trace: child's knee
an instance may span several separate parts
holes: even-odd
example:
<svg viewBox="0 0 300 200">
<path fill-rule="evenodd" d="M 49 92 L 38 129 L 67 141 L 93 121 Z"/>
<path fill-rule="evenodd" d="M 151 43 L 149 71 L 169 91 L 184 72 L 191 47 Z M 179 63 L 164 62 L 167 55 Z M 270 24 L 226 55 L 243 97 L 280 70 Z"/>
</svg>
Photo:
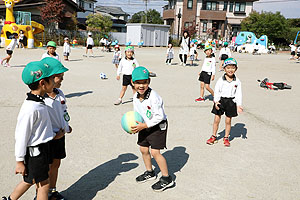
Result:
<svg viewBox="0 0 300 200">
<path fill-rule="evenodd" d="M 148 147 L 140 147 L 140 151 L 143 155 L 150 154 L 149 149 Z"/>
<path fill-rule="evenodd" d="M 156 149 L 151 149 L 151 155 L 154 157 L 156 157 L 161 155 L 160 150 Z"/>
<path fill-rule="evenodd" d="M 205 84 L 205 87 L 208 91 L 210 89 L 210 85 L 209 84 Z"/>
</svg>

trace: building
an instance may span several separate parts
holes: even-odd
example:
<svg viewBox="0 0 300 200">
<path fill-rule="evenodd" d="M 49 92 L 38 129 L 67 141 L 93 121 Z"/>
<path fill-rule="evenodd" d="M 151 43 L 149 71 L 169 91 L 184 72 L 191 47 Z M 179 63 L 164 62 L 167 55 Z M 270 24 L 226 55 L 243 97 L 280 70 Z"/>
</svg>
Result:
<svg viewBox="0 0 300 200">
<path fill-rule="evenodd" d="M 234 0 L 230 1 L 206 0 L 164 0 L 169 2 L 164 8 L 163 15 L 164 23 L 171 26 L 170 31 L 174 38 L 178 34 L 182 34 L 183 30 L 188 30 L 193 33 L 198 37 L 203 39 L 210 38 L 225 38 L 229 39 L 234 36 L 238 34 L 241 28 L 241 21 L 250 14 L 253 10 L 253 2 L 259 0 Z"/>
<path fill-rule="evenodd" d="M 111 17 L 111 18 L 113 22 L 112 29 L 118 32 L 126 32 L 126 24 L 130 15 L 122 10 L 121 7 L 111 6 L 97 6 L 95 10 L 96 12 L 102 14 L 102 15 Z"/>
<path fill-rule="evenodd" d="M 95 3 L 98 1 L 96 0 L 73 0 L 82 10 L 81 12 L 77 12 L 78 28 L 86 30 L 86 26 L 85 22 L 89 14 L 94 14 L 95 12 Z"/>
</svg>

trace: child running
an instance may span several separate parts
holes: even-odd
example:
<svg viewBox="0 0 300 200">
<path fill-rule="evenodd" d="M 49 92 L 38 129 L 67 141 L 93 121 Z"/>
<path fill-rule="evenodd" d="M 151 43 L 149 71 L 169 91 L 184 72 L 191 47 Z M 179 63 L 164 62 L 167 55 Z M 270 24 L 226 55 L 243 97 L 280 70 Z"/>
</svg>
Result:
<svg viewBox="0 0 300 200">
<path fill-rule="evenodd" d="M 224 62 L 226 59 L 231 57 L 231 52 L 229 48 L 228 49 L 228 44 L 227 42 L 223 42 L 225 43 L 222 45 L 224 45 L 221 49 L 219 54 L 219 58 L 221 61 L 221 62 L 220 66 L 219 71 L 222 71 L 223 70 L 223 66 Z"/>
<path fill-rule="evenodd" d="M 171 65 L 172 60 L 174 57 L 174 51 L 173 46 L 170 42 L 170 44 L 168 44 L 167 55 L 166 63 L 167 65 Z"/>
<path fill-rule="evenodd" d="M 9 63 L 12 57 L 13 52 L 17 44 L 18 35 L 17 33 L 13 33 L 12 36 L 11 42 L 10 43 L 6 48 L 7 56 L 1 60 L 1 65 L 4 65 L 6 67 L 11 67 Z M 5 65 L 4 62 L 4 61 L 6 61 Z"/>
<path fill-rule="evenodd" d="M 113 58 L 112 63 L 115 64 L 116 69 L 118 69 L 119 64 L 122 57 L 122 56 L 119 45 L 115 45 L 114 50 Z"/>
<path fill-rule="evenodd" d="M 68 124 L 68 119 L 70 118 L 65 119 L 66 105 L 66 99 L 63 92 L 59 89 L 63 80 L 64 73 L 69 69 L 65 68 L 57 59 L 47 57 L 42 60 L 43 63 L 50 66 L 57 67 L 62 69 L 59 74 L 54 74 L 54 87 L 53 91 L 45 93 L 45 103 L 47 107 L 51 121 L 53 131 L 56 136 L 60 132 L 66 133 L 65 132 L 69 133 L 73 130 Z M 51 153 L 51 158 L 54 160 L 50 166 L 49 177 L 50 182 L 49 186 L 50 186 L 48 197 L 49 195 L 49 199 L 63 200 L 64 198 L 56 189 L 56 185 L 58 177 L 58 170 L 61 163 L 61 159 L 64 159 L 66 157 L 65 140 L 64 134 L 63 137 L 55 137 L 49 142 Z"/>
<path fill-rule="evenodd" d="M 290 60 L 296 59 L 295 58 L 296 52 L 296 48 L 297 48 L 296 44 L 292 43 L 289 45 L 291 49 L 291 55 Z"/>
<path fill-rule="evenodd" d="M 214 92 L 210 87 L 210 81 L 213 81 L 215 77 L 215 74 L 216 62 L 214 57 L 212 57 L 212 47 L 210 46 L 206 46 L 204 50 L 205 54 L 206 54 L 206 58 L 205 58 L 202 66 L 202 70 L 199 74 L 200 88 L 200 97 L 194 100 L 197 102 L 205 101 L 204 96 L 204 86 L 210 92 L 212 96 L 214 96 Z"/>
<path fill-rule="evenodd" d="M 53 41 L 49 41 L 47 44 L 47 52 L 42 55 L 42 59 L 47 57 L 51 57 L 57 59 L 59 61 L 60 61 L 60 57 L 59 56 L 56 52 L 56 43 Z"/>
<path fill-rule="evenodd" d="M 44 95 L 48 92 L 53 91 L 54 85 L 54 75 L 60 72 L 61 69 L 46 65 L 40 61 L 35 61 L 27 64 L 22 73 L 22 80 L 29 87 L 31 91 L 27 93 L 27 97 L 20 110 L 16 127 L 15 136 L 15 144 L 16 168 L 15 173 L 23 175 L 23 180 L 16 187 L 10 196 L 1 198 L 4 200 L 18 200 L 34 183 L 37 188 L 37 200 L 48 200 L 49 180 L 49 163 L 51 162 L 49 146 L 49 141 L 53 139 L 54 135 L 52 128 L 50 119 L 47 108 L 44 102 Z M 62 135 L 61 131 L 57 136 Z"/>
<path fill-rule="evenodd" d="M 133 70 L 132 75 L 132 83 L 134 87 L 137 92 L 134 94 L 133 101 L 134 110 L 140 114 L 144 118 L 145 123 L 138 122 L 138 125 L 131 127 L 133 132 L 138 134 L 138 141 L 137 143 L 140 147 L 140 151 L 141 151 L 146 170 L 143 174 L 137 177 L 136 180 L 139 184 L 150 180 L 156 179 L 157 176 L 152 168 L 151 155 L 152 155 L 159 167 L 161 172 L 162 176 L 159 181 L 152 185 L 152 189 L 155 191 L 162 191 L 174 185 L 172 178 L 169 174 L 166 160 L 159 150 L 166 148 L 166 139 L 168 126 L 167 117 L 164 111 L 163 101 L 161 97 L 153 90 L 149 86 L 150 83 L 149 72 L 145 67 L 138 67 Z M 149 151 L 151 147 L 151 153 Z"/>
<path fill-rule="evenodd" d="M 139 65 L 136 59 L 133 57 L 134 53 L 134 47 L 132 46 L 127 46 L 125 49 L 125 58 L 122 58 L 118 67 L 117 71 L 117 75 L 116 79 L 119 80 L 120 80 L 120 75 L 123 74 L 123 80 L 122 87 L 119 98 L 118 99 L 114 104 L 115 105 L 119 105 L 122 103 L 122 99 L 125 94 L 126 91 L 129 84 L 132 88 L 134 94 L 136 92 L 131 82 L 132 76 L 132 72 L 135 68 L 139 66 Z"/>
<path fill-rule="evenodd" d="M 91 57 L 94 57 L 92 47 L 93 49 L 94 43 L 92 36 L 92 33 L 90 32 L 89 31 L 88 36 L 86 43 L 86 51 L 85 55 L 82 56 L 87 57 L 88 53 L 89 50 L 91 54 Z"/>
<path fill-rule="evenodd" d="M 69 61 L 69 58 L 68 58 L 71 52 L 70 43 L 69 42 L 69 38 L 66 37 L 64 40 L 63 53 L 64 59 L 65 61 Z"/>
<path fill-rule="evenodd" d="M 214 122 L 213 127 L 213 135 L 207 140 L 207 144 L 211 145 L 217 142 L 217 133 L 221 117 L 225 113 L 226 117 L 225 122 L 225 136 L 223 140 L 224 142 L 224 146 L 229 147 L 230 143 L 229 137 L 231 128 L 231 121 L 232 117 L 236 117 L 238 115 L 237 112 L 243 112 L 242 103 L 242 92 L 241 83 L 239 79 L 235 75 L 237 68 L 237 61 L 233 58 L 229 58 L 224 62 L 224 66 L 225 74 L 221 77 L 220 77 L 215 86 L 214 107 L 213 105 L 212 113 L 215 114 Z"/>
</svg>

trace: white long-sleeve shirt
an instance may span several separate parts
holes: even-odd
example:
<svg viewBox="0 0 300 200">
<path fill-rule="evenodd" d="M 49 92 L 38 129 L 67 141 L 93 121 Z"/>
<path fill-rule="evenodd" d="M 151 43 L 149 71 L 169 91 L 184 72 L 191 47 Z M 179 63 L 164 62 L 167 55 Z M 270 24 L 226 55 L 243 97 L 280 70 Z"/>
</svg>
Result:
<svg viewBox="0 0 300 200">
<path fill-rule="evenodd" d="M 213 74 L 211 75 L 215 75 L 216 62 L 214 57 L 208 58 L 210 57 L 206 57 L 204 60 L 202 67 L 202 71 L 204 71 Z"/>
<path fill-rule="evenodd" d="M 90 45 L 94 46 L 94 42 L 92 37 L 88 37 L 87 40 L 86 44 L 88 45 L 86 46 Z"/>
<path fill-rule="evenodd" d="M 139 67 L 139 64 L 135 58 L 132 59 L 122 58 L 119 64 L 117 71 L 117 75 L 120 76 L 120 74 L 127 75 L 131 75 L 133 70 L 137 67 Z"/>
<path fill-rule="evenodd" d="M 46 57 L 51 57 L 57 59 L 59 61 L 61 61 L 59 56 L 55 51 L 55 55 L 53 56 L 50 55 L 49 52 L 47 52 L 43 54 L 41 59 L 45 58 Z"/>
<path fill-rule="evenodd" d="M 55 88 L 54 91 L 56 94 L 57 95 L 53 98 L 47 95 L 45 95 L 45 100 L 44 100 L 48 110 L 51 121 L 53 132 L 56 134 L 60 129 L 64 129 L 67 132 L 69 130 L 69 126 L 67 122 L 64 118 L 64 109 L 62 105 L 63 104 L 65 104 L 64 96 L 61 90 Z"/>
<path fill-rule="evenodd" d="M 52 128 L 50 119 L 46 105 L 43 103 L 42 98 L 28 93 L 28 98 L 24 101 L 21 108 L 17 119 L 17 123 L 15 133 L 15 153 L 16 161 L 23 161 L 26 154 L 27 147 L 32 146 L 36 146 L 40 144 L 45 143 L 53 139 L 54 135 Z"/>
<path fill-rule="evenodd" d="M 17 39 L 13 38 L 9 44 L 6 48 L 6 50 L 11 50 L 12 52 L 15 48 L 17 44 Z"/>
<path fill-rule="evenodd" d="M 168 119 L 164 111 L 164 106 L 162 98 L 153 90 L 151 88 L 147 88 L 149 89 L 145 92 L 145 97 L 143 101 L 139 101 L 139 95 L 137 92 L 134 94 L 133 101 L 134 111 L 138 112 L 143 118 L 145 123 L 147 124 L 148 128 L 152 127 L 158 124 L 163 120 L 164 120 Z"/>
<path fill-rule="evenodd" d="M 291 44 L 289 45 L 291 49 L 291 52 L 296 51 L 296 46 Z"/>
<path fill-rule="evenodd" d="M 194 46 L 190 48 L 190 50 L 189 54 L 191 55 L 195 55 L 196 47 L 197 46 Z"/>
<path fill-rule="evenodd" d="M 231 56 L 231 52 L 229 48 L 228 47 L 224 47 L 222 48 L 221 49 L 219 54 L 219 58 L 222 58 L 220 57 L 224 54 L 228 56 L 229 59 Z"/>
<path fill-rule="evenodd" d="M 214 102 L 216 102 L 220 101 L 221 97 L 230 98 L 234 98 L 233 101 L 238 105 L 236 106 L 241 106 L 242 104 L 242 88 L 240 80 L 235 76 L 234 77 L 232 81 L 230 82 L 227 81 L 225 75 L 223 75 L 223 76 L 219 78 L 215 86 L 214 95 Z"/>
<path fill-rule="evenodd" d="M 65 42 L 63 48 L 63 52 L 66 53 L 70 53 L 71 51 L 70 44 L 67 42 Z"/>
</svg>

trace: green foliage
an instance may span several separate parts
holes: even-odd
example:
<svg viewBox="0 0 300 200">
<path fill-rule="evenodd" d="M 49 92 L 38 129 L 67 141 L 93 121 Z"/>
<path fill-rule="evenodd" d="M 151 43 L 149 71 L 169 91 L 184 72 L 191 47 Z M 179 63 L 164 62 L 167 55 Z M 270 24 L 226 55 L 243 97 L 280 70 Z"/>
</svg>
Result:
<svg viewBox="0 0 300 200">
<path fill-rule="evenodd" d="M 152 24 L 163 24 L 163 20 L 160 14 L 157 10 L 153 9 L 149 9 L 147 12 L 147 14 L 143 11 L 138 12 L 133 15 L 129 22 L 132 23 L 146 23 L 146 15 L 147 17 L 147 23 Z"/>
<path fill-rule="evenodd" d="M 294 18 L 292 19 L 287 19 L 288 22 L 291 28 L 296 27 L 300 27 L 300 18 Z"/>
<path fill-rule="evenodd" d="M 86 24 L 88 25 L 88 30 L 95 31 L 99 31 L 103 33 L 107 33 L 111 31 L 112 25 L 113 23 L 110 17 L 108 16 L 104 16 L 100 14 L 91 14 L 87 16 Z"/>
<path fill-rule="evenodd" d="M 283 38 L 287 39 L 286 36 L 289 32 L 290 27 L 288 22 L 283 15 L 280 14 L 280 12 L 273 13 L 269 12 L 263 12 L 259 13 L 254 11 L 246 18 L 242 21 L 241 26 L 241 30 L 244 31 L 249 31 L 255 33 L 258 38 L 263 35 L 267 35 L 270 41 L 274 41 L 278 39 Z"/>
<path fill-rule="evenodd" d="M 298 31 L 300 31 L 300 27 L 292 27 L 288 33 L 286 37 L 287 37 L 288 42 L 294 42 L 296 36 Z M 299 34 L 297 39 L 297 43 L 299 44 L 300 38 L 300 34 Z"/>
</svg>

